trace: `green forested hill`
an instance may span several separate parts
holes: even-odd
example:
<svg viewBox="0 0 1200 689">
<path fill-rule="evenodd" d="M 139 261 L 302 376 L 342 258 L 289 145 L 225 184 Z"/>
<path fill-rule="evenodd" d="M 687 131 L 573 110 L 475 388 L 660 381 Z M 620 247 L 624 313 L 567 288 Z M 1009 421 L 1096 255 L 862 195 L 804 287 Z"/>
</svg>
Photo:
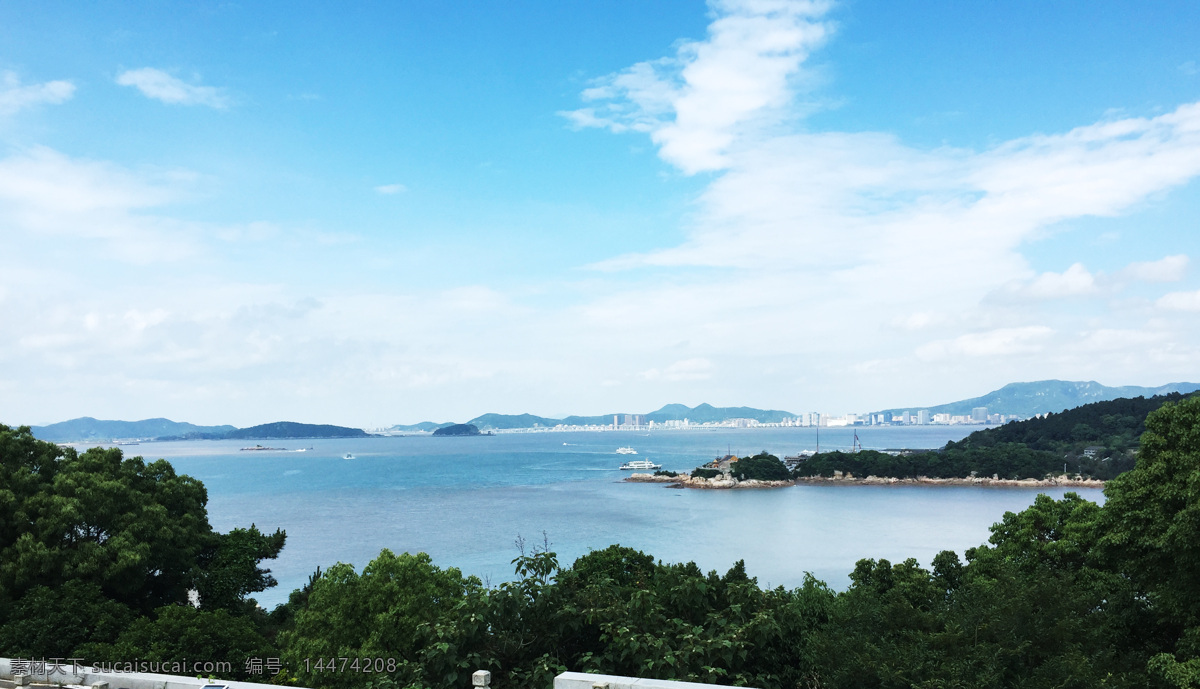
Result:
<svg viewBox="0 0 1200 689">
<path fill-rule="evenodd" d="M 433 433 L 434 436 L 477 436 L 481 434 L 478 428 L 472 424 L 454 424 L 436 429 Z"/>
<path fill-rule="evenodd" d="M 834 472 L 850 473 L 857 477 L 871 476 L 897 478 L 965 478 L 970 476 L 997 477 L 1004 479 L 1039 479 L 1065 472 L 1107 481 L 1134 467 L 1138 439 L 1145 430 L 1147 415 L 1169 402 L 1177 402 L 1191 396 L 1173 393 L 1149 398 L 1140 397 L 1092 403 L 1058 413 L 977 431 L 958 442 L 949 442 L 941 450 L 907 453 L 896 455 L 868 450 L 856 453 L 833 452 L 821 453 L 807 459 L 793 470 L 796 477 L 834 476 Z"/>
<path fill-rule="evenodd" d="M 321 424 L 307 424 L 292 422 L 275 422 L 236 430 L 229 432 L 225 437 L 232 439 L 269 439 L 292 438 L 341 438 L 370 437 L 367 433 L 361 429 Z"/>
<path fill-rule="evenodd" d="M 1161 396 L 1125 398 L 1087 404 L 1060 412 L 975 432 L 957 444 L 963 447 L 988 447 L 1004 443 L 1022 443 L 1036 450 L 1063 450 L 1078 444 L 1094 444 L 1117 450 L 1122 450 L 1136 447 L 1139 438 L 1144 431 L 1147 415 L 1167 402 L 1177 402 L 1191 394 L 1170 393 Z"/>
</svg>

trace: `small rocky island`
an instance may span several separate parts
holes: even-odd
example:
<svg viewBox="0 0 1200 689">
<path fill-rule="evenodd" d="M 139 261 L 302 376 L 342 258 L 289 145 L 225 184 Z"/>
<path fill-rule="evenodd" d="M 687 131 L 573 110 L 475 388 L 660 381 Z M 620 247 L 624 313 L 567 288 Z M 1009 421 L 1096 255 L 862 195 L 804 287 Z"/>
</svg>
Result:
<svg viewBox="0 0 1200 689">
<path fill-rule="evenodd" d="M 482 434 L 476 426 L 472 424 L 455 424 L 439 428 L 433 432 L 432 436 L 478 436 Z"/>
<path fill-rule="evenodd" d="M 753 488 L 771 488 L 793 486 L 795 482 L 785 464 L 775 456 L 763 451 L 757 455 L 742 458 L 732 455 L 717 458 L 697 468 L 689 475 L 660 471 L 653 474 L 636 473 L 624 480 L 630 482 L 650 482 L 672 484 L 668 487 L 712 489 Z"/>
</svg>

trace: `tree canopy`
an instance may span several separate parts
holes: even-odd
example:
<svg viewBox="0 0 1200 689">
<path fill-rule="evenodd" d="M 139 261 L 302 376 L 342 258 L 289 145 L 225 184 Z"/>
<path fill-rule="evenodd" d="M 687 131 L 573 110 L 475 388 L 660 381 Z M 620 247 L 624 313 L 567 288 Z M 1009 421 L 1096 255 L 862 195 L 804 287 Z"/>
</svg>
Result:
<svg viewBox="0 0 1200 689">
<path fill-rule="evenodd" d="M 787 480 L 791 478 L 791 474 L 783 463 L 775 456 L 768 453 L 764 450 L 757 455 L 741 458 L 736 462 L 732 462 L 730 468 L 731 475 L 739 480 L 750 480 L 773 481 Z"/>
<path fill-rule="evenodd" d="M 35 439 L 27 426 L 15 429 L 0 424 L 0 650 L 10 655 L 67 657 L 84 648 L 107 648 L 135 626 L 146 631 L 138 639 L 149 639 L 155 622 L 174 607 L 189 607 L 189 591 L 199 591 L 201 614 L 221 610 L 244 616 L 257 610 L 248 595 L 275 584 L 268 571 L 257 567 L 262 560 L 276 557 L 284 545 L 285 533 L 263 534 L 253 526 L 223 534 L 213 532 L 206 516 L 207 493 L 201 481 L 176 473 L 169 462 L 124 457 L 120 449 L 93 448 L 83 453 Z M 78 622 L 60 624 L 67 610 Z"/>
</svg>

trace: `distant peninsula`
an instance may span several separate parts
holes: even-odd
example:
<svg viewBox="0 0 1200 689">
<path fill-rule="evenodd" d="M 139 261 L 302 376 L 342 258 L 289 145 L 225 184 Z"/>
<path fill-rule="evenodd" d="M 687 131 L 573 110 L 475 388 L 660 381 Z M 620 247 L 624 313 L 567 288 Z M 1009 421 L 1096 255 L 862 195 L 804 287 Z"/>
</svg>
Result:
<svg viewBox="0 0 1200 689">
<path fill-rule="evenodd" d="M 436 429 L 433 433 L 434 436 L 477 436 L 482 435 L 478 427 L 472 424 L 454 424 Z"/>
</svg>

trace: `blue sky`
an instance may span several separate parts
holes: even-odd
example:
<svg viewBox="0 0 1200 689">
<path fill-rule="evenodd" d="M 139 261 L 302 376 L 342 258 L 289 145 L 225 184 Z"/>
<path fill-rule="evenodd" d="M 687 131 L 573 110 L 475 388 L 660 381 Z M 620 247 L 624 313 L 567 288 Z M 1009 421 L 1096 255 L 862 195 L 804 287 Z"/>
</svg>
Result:
<svg viewBox="0 0 1200 689">
<path fill-rule="evenodd" d="M 42 424 L 83 415 L 248 425 L 281 419 L 377 426 L 425 420 L 462 420 L 487 411 L 549 415 L 651 410 L 669 402 L 745 405 L 834 413 L 942 402 L 977 395 L 1012 381 L 1052 378 L 1149 385 L 1200 378 L 1200 246 L 1200 7 L 1194 3 L 1014 2 L 1003 3 L 724 0 L 707 3 L 362 3 L 351 8 L 313 3 L 5 3 L 0 8 L 0 421 Z"/>
</svg>

